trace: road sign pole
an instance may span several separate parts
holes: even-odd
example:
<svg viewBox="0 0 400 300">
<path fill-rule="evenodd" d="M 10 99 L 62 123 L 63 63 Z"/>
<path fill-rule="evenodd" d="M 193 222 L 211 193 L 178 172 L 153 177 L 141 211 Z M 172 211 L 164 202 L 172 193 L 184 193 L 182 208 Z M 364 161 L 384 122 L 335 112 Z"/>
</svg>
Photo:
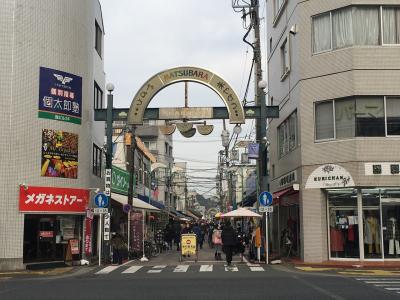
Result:
<svg viewBox="0 0 400 300">
<path fill-rule="evenodd" d="M 99 266 L 101 265 L 102 247 L 102 218 L 103 214 L 100 214 L 99 217 L 99 230 L 98 247 L 98 256 L 99 260 L 98 262 Z"/>
<path fill-rule="evenodd" d="M 265 239 L 266 243 L 265 247 L 266 255 L 266 264 L 270 263 L 269 262 L 269 244 L 268 227 L 268 216 L 269 214 L 266 210 L 265 215 Z"/>
</svg>

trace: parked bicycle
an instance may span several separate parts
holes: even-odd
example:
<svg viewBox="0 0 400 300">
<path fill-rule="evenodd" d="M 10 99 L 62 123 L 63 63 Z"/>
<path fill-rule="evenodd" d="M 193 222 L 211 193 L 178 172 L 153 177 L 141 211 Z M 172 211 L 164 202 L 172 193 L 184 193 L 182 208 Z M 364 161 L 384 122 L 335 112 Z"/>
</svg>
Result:
<svg viewBox="0 0 400 300">
<path fill-rule="evenodd" d="M 159 250 L 158 252 L 157 245 L 156 246 L 155 242 L 146 241 L 145 240 L 144 245 L 145 256 L 149 259 L 153 257 L 155 257 L 159 255 Z"/>
</svg>

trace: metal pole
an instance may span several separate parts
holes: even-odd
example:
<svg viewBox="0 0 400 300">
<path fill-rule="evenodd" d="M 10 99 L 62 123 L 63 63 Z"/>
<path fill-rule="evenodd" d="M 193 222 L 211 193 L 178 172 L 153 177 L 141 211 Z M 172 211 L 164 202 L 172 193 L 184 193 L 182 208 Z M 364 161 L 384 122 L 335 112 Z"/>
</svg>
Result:
<svg viewBox="0 0 400 300">
<path fill-rule="evenodd" d="M 142 240 L 142 245 L 143 255 L 140 261 L 144 262 L 148 261 L 148 260 L 145 255 L 145 211 L 146 210 L 142 209 Z"/>
<path fill-rule="evenodd" d="M 266 264 L 270 263 L 269 262 L 269 244 L 268 227 L 268 212 L 265 212 L 265 238 L 266 242 L 265 244 L 266 260 Z"/>
<path fill-rule="evenodd" d="M 102 249 L 102 220 L 103 214 L 100 214 L 99 217 L 99 235 L 98 242 L 98 262 L 99 266 L 101 265 Z"/>
<path fill-rule="evenodd" d="M 262 79 L 261 49 L 260 38 L 259 0 L 251 0 L 251 5 L 254 9 L 253 10 L 253 14 L 251 19 L 254 27 L 254 35 L 255 39 L 254 44 L 254 52 L 255 66 L 254 70 L 255 84 L 255 99 L 257 106 L 260 106 L 260 118 L 256 120 L 256 139 L 259 144 L 259 152 L 258 165 L 257 167 L 259 176 L 258 183 L 260 191 L 264 191 L 268 190 L 268 182 L 266 166 L 267 159 L 266 158 L 266 142 L 264 139 L 266 136 L 266 102 L 265 95 L 263 88 L 259 87 L 259 83 Z"/>
</svg>

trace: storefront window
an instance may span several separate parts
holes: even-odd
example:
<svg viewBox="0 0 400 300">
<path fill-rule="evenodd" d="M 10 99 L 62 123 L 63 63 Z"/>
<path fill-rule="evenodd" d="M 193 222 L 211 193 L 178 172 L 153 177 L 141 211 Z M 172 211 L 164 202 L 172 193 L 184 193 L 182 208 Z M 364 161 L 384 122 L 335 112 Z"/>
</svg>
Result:
<svg viewBox="0 0 400 300">
<path fill-rule="evenodd" d="M 381 192 L 382 214 L 383 228 L 382 226 L 383 235 L 384 257 L 390 259 L 396 258 L 400 258 L 400 228 L 399 224 L 400 218 L 400 191 L 392 189 L 382 189 Z"/>
<path fill-rule="evenodd" d="M 329 219 L 330 250 L 331 258 L 359 258 L 359 247 L 358 224 L 357 199 L 357 190 L 353 189 L 343 189 L 339 190 L 334 190 L 328 191 Z"/>
<path fill-rule="evenodd" d="M 362 196 L 363 214 L 363 220 L 364 228 L 363 226 L 364 242 L 364 256 L 366 259 L 371 258 L 378 258 L 378 259 L 382 257 L 381 244 L 381 233 L 380 210 L 380 200 L 379 189 L 361 189 Z"/>
</svg>

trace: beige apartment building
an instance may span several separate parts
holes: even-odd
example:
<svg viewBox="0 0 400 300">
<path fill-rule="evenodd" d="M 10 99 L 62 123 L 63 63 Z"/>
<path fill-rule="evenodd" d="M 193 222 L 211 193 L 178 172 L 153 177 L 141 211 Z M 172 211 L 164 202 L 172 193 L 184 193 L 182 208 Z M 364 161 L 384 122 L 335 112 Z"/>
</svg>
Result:
<svg viewBox="0 0 400 300">
<path fill-rule="evenodd" d="M 319 0 L 267 0 L 268 93 L 269 105 L 280 105 L 280 119 L 271 119 L 268 123 L 270 186 L 274 196 L 274 211 L 270 219 L 271 249 L 273 255 L 298 257 L 305 262 L 319 262 L 331 260 L 352 260 L 356 261 L 381 260 L 389 261 L 400 259 L 400 177 L 399 173 L 400 157 L 399 153 L 400 139 L 400 2 L 393 0 L 337 0 L 333 1 Z"/>
</svg>

